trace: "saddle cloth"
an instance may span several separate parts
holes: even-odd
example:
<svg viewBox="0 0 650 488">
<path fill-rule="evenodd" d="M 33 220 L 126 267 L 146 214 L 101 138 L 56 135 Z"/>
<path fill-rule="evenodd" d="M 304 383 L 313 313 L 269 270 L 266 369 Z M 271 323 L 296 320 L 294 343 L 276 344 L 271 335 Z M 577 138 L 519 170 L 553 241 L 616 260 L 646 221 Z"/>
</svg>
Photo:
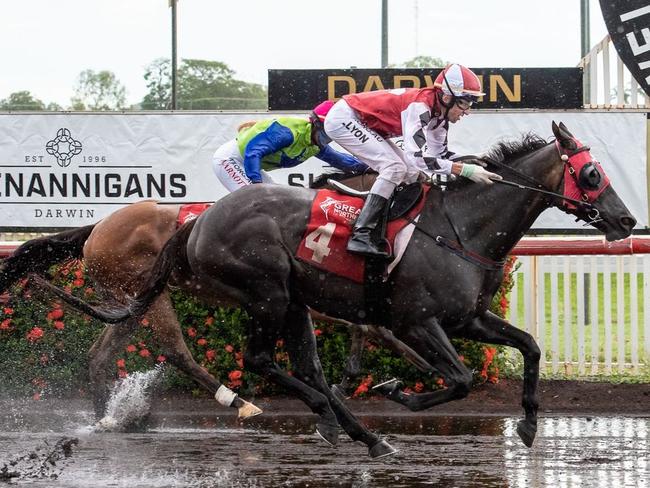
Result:
<svg viewBox="0 0 650 488">
<path fill-rule="evenodd" d="M 319 190 L 313 201 L 309 221 L 303 237 L 298 247 L 296 254 L 297 258 L 315 267 L 360 283 L 364 281 L 365 260 L 363 256 L 348 253 L 346 249 L 347 242 L 351 234 L 353 222 L 360 212 L 364 202 L 361 198 L 345 195 L 329 190 Z M 390 248 L 396 257 L 388 268 L 390 272 L 400 259 L 406 245 L 412 234 L 413 226 L 409 226 L 409 222 L 404 217 L 388 222 L 386 235 Z M 414 219 L 421 211 L 424 204 L 425 198 L 421 198 L 404 216 Z M 396 236 L 408 226 L 410 230 L 406 239 L 401 236 L 397 241 L 403 243 L 395 248 Z"/>
<path fill-rule="evenodd" d="M 213 204 L 213 202 L 206 203 L 197 203 L 185 204 L 181 205 L 177 218 L 177 227 L 181 226 L 188 221 L 195 219 L 203 212 Z"/>
</svg>

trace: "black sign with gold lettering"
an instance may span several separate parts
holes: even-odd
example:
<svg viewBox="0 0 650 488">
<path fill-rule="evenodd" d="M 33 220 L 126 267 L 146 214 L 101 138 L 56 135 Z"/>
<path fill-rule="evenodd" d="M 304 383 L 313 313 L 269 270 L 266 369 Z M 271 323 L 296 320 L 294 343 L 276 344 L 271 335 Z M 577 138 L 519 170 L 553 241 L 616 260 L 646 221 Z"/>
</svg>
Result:
<svg viewBox="0 0 650 488">
<path fill-rule="evenodd" d="M 600 0 L 601 8 L 606 25 L 613 43 L 621 59 L 646 94 L 650 95 L 650 1 L 644 0 L 630 0 L 624 1 Z"/>
<path fill-rule="evenodd" d="M 333 69 L 329 70 L 268 70 L 268 88 L 269 110 L 309 110 L 325 99 L 337 99 L 346 94 L 381 89 L 420 87 L 432 86 L 440 69 Z M 582 108 L 583 99 L 582 82 L 582 68 L 492 68 L 472 69 L 482 79 L 483 90 L 486 94 L 476 108 L 574 109 Z"/>
</svg>

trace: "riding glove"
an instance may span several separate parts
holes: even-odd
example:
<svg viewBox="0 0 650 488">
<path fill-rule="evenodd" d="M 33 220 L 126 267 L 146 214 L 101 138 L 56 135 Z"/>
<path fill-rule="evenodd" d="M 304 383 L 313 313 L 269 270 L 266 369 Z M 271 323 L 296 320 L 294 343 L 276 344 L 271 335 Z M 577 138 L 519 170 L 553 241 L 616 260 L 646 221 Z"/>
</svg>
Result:
<svg viewBox="0 0 650 488">
<path fill-rule="evenodd" d="M 463 163 L 463 167 L 461 171 L 460 175 L 478 183 L 493 184 L 492 180 L 502 180 L 502 177 L 499 175 L 485 170 L 482 166 L 474 164 Z"/>
</svg>

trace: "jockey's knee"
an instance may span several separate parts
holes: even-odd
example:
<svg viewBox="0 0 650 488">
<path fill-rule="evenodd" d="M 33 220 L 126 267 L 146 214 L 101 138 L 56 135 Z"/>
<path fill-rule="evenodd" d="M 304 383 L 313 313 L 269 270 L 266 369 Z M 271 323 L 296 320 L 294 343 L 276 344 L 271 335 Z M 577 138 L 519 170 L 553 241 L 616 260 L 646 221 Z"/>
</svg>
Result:
<svg viewBox="0 0 650 488">
<path fill-rule="evenodd" d="M 384 164 L 379 170 L 379 178 L 386 180 L 392 183 L 397 186 L 402 183 L 405 179 L 407 175 L 408 171 L 406 164 L 402 161 L 395 161 L 390 163 Z"/>
</svg>

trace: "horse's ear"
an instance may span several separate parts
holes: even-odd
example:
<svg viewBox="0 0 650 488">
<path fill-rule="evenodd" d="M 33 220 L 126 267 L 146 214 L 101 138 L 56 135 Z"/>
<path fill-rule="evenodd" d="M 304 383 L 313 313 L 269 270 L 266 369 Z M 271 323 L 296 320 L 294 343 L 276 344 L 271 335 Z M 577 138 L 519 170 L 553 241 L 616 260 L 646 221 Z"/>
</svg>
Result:
<svg viewBox="0 0 650 488">
<path fill-rule="evenodd" d="M 574 138 L 573 134 L 571 133 L 563 122 L 560 122 L 559 127 L 563 132 L 566 132 L 570 138 Z"/>
<path fill-rule="evenodd" d="M 557 140 L 563 148 L 571 150 L 576 150 L 577 146 L 573 138 L 573 136 L 562 122 L 560 122 L 559 127 L 553 120 L 552 125 L 552 129 L 555 136 Z"/>
<path fill-rule="evenodd" d="M 552 131 L 556 139 L 560 139 L 560 134 L 558 125 L 554 122 L 556 121 L 552 121 Z"/>
</svg>

